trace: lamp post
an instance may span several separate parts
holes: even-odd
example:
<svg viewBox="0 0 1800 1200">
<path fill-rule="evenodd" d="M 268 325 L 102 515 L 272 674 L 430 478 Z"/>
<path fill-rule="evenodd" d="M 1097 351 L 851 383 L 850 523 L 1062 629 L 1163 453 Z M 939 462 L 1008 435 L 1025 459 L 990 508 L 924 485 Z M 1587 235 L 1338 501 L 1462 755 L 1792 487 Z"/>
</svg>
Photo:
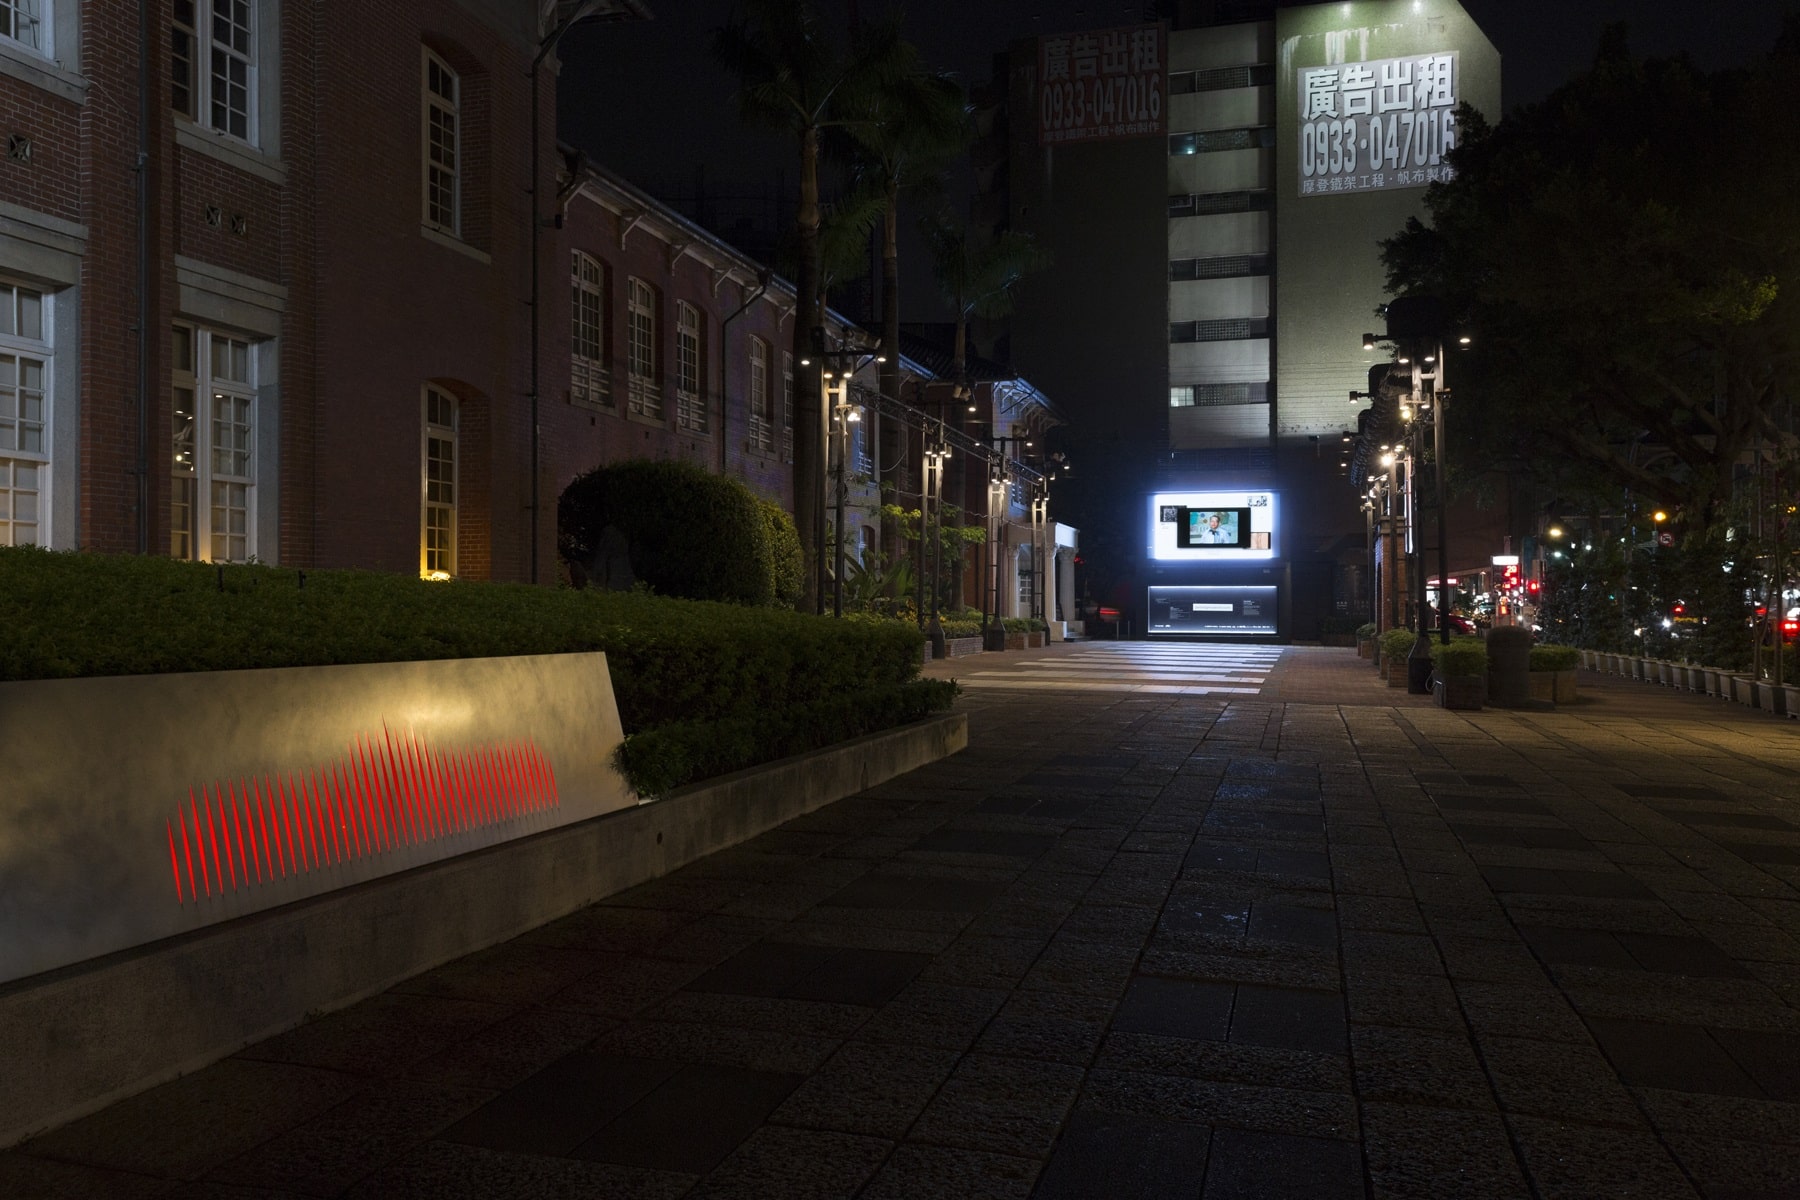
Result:
<svg viewBox="0 0 1800 1200">
<path fill-rule="evenodd" d="M 854 375 L 869 363 L 885 363 L 886 357 L 860 348 L 816 352 L 823 362 L 821 377 L 823 408 L 830 416 L 837 452 L 835 477 L 835 522 L 833 556 L 833 616 L 842 617 L 843 591 L 845 567 L 845 513 L 847 501 L 847 472 L 850 447 L 849 426 L 861 422 L 860 409 L 849 401 L 849 388 Z M 810 365 L 810 359 L 802 359 L 801 366 Z"/>
<path fill-rule="evenodd" d="M 930 608 L 927 629 L 935 657 L 943 657 L 946 652 L 945 638 L 939 613 L 941 589 L 939 575 L 941 556 L 941 516 L 943 475 L 945 464 L 951 453 L 944 436 L 943 425 L 940 421 L 924 452 L 924 472 L 920 521 L 921 579 L 924 578 L 924 555 L 929 537 L 930 567 Z"/>
</svg>

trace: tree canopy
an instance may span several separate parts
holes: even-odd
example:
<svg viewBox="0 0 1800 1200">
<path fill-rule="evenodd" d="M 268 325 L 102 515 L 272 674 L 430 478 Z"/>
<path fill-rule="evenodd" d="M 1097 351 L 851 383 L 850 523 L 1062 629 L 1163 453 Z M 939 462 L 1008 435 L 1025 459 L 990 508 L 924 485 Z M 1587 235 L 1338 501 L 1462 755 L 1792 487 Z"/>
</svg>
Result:
<svg viewBox="0 0 1800 1200">
<path fill-rule="evenodd" d="M 1800 125 L 1792 110 L 1800 88 L 1800 25 L 1792 21 L 1774 51 L 1748 69 L 1706 74 L 1684 59 L 1638 61 L 1629 55 L 1622 26 L 1608 30 L 1591 69 L 1539 103 L 1516 110 L 1495 126 L 1465 109 L 1455 178 L 1427 192 L 1429 223 L 1413 220 L 1383 247 L 1393 292 L 1440 296 L 1475 340 L 1452 382 L 1457 403 L 1449 431 L 1478 467 L 1504 461 L 1537 477 L 1551 495 L 1571 502 L 1624 487 L 1654 503 L 1681 510 L 1689 529 L 1703 531 L 1727 512 L 1735 473 L 1764 459 L 1789 459 L 1797 447 L 1791 406 L 1800 341 L 1800 225 L 1790 214 L 1800 187 Z"/>
</svg>

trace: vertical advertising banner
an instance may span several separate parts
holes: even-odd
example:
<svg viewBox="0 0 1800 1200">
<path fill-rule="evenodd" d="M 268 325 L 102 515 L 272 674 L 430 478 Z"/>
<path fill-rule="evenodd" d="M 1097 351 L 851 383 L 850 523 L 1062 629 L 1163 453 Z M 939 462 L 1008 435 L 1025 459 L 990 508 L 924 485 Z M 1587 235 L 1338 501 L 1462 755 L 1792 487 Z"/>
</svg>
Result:
<svg viewBox="0 0 1800 1200">
<path fill-rule="evenodd" d="M 1040 145 L 1166 135 L 1167 34 L 1162 24 L 1150 24 L 1039 38 L 1039 115 L 1038 140 Z"/>
<path fill-rule="evenodd" d="M 1299 192 L 1304 196 L 1418 187 L 1454 177 L 1444 157 L 1456 142 L 1454 110 L 1459 98 L 1458 56 L 1455 50 L 1414 56 L 1298 69 L 1299 135 Z"/>
</svg>

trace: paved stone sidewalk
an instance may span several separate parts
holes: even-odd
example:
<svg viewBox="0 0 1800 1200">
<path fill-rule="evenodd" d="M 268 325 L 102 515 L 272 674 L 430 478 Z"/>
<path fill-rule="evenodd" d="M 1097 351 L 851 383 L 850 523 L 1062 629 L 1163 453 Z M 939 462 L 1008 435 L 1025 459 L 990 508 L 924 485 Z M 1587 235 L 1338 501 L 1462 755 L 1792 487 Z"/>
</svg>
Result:
<svg viewBox="0 0 1800 1200">
<path fill-rule="evenodd" d="M 1339 689 L 1339 703 L 988 689 L 969 695 L 971 749 L 487 952 L 459 961 L 0 1156 L 3 1197 L 1304 1197 L 1797 1197 L 1800 1180 L 1800 725 L 1584 673 L 1588 702 L 1553 714 L 1459 713 L 1371 700 L 1340 660 L 1298 654 L 1271 687 Z"/>
</svg>

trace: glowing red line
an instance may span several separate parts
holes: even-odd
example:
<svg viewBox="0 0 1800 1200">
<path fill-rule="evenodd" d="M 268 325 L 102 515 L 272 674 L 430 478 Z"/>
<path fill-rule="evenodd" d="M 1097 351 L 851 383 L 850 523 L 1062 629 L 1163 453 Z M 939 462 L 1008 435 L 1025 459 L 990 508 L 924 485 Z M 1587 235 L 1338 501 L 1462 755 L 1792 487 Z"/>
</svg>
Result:
<svg viewBox="0 0 1800 1200">
<path fill-rule="evenodd" d="M 360 856 L 367 856 L 373 852 L 375 837 L 372 826 L 373 814 L 373 800 L 364 783 L 358 776 L 355 767 L 353 746 L 344 760 L 345 773 L 349 779 L 355 802 L 356 825 L 358 838 L 358 852 Z"/>
<path fill-rule="evenodd" d="M 517 744 L 506 744 L 501 748 L 502 761 L 508 777 L 509 785 L 518 797 L 521 808 L 528 812 L 535 811 L 535 806 L 520 774 L 518 764 Z"/>
<path fill-rule="evenodd" d="M 435 827 L 428 799 L 418 787 L 409 758 L 406 734 L 402 732 L 395 747 L 396 763 L 402 784 L 408 795 L 412 797 L 419 815 L 422 840 L 434 840 L 439 834 Z"/>
<path fill-rule="evenodd" d="M 447 827 L 453 831 L 462 831 L 464 824 L 451 796 L 446 792 L 438 775 L 430 748 L 422 737 L 415 742 L 421 777 L 427 790 L 434 796 L 436 802 L 443 811 Z"/>
<path fill-rule="evenodd" d="M 397 773 L 391 732 L 383 722 L 385 765 L 387 777 L 396 797 L 396 802 L 403 816 L 402 826 L 410 845 L 419 841 L 417 819 Z"/>
<path fill-rule="evenodd" d="M 526 784 L 534 798 L 537 807 L 541 810 L 546 809 L 550 806 L 548 792 L 544 786 L 535 756 L 535 744 L 529 740 L 523 740 L 518 745 L 518 751 Z"/>
<path fill-rule="evenodd" d="M 335 766 L 328 769 L 325 776 L 326 788 L 322 803 L 324 840 L 333 863 L 341 863 L 344 859 L 341 839 L 339 835 L 341 820 L 342 780 L 336 773 Z"/>
<path fill-rule="evenodd" d="M 374 820 L 374 850 L 381 851 L 387 847 L 387 798 L 369 777 L 369 760 L 362 744 L 362 737 L 359 733 L 349 749 L 349 758 L 358 778 L 362 780 L 362 788 L 369 798 L 369 817 Z"/>
<path fill-rule="evenodd" d="M 463 786 L 480 813 L 482 824 L 486 825 L 494 823 L 497 818 L 491 799 L 481 786 L 471 766 L 470 757 L 467 751 L 458 751 L 455 757 L 457 770 Z"/>
<path fill-rule="evenodd" d="M 183 833 L 182 846 L 188 874 L 190 895 L 197 900 L 199 895 L 198 890 L 194 887 L 193 856 L 188 840 L 187 824 L 178 807 L 178 818 L 181 818 L 181 825 Z M 190 805 L 193 806 L 193 793 L 190 787 Z M 204 854 L 202 853 L 201 860 L 204 874 Z M 198 832 L 196 816 L 196 838 Z"/>
<path fill-rule="evenodd" d="M 182 895 L 179 865 L 175 849 L 173 831 L 173 823 L 165 822 L 168 839 L 168 843 L 172 872 L 178 904 L 182 903 Z"/>
<path fill-rule="evenodd" d="M 335 762 L 332 767 L 333 776 L 338 781 L 334 803 L 333 839 L 340 863 L 355 855 L 355 851 L 350 789 L 341 764 Z"/>
<path fill-rule="evenodd" d="M 429 769 L 428 751 L 417 735 L 411 734 L 409 751 L 422 792 L 428 797 L 433 808 L 439 815 L 443 831 L 447 834 L 455 831 L 456 827 L 453 810 L 448 806 L 447 799 L 437 787 Z"/>
<path fill-rule="evenodd" d="M 560 805 L 560 801 L 554 769 L 547 757 L 544 761 L 545 770 L 548 780 L 552 804 Z"/>
<path fill-rule="evenodd" d="M 306 800 L 309 776 L 303 774 L 297 781 L 291 774 L 289 778 L 291 791 L 290 798 L 292 829 L 297 838 L 299 856 L 305 870 L 309 871 L 318 867 L 316 849 L 311 844 L 308 834 Z"/>
<path fill-rule="evenodd" d="M 310 792 L 306 801 L 306 816 L 305 825 L 309 849 L 315 865 L 325 865 L 328 861 L 329 844 L 321 837 L 319 810 L 322 806 L 319 797 L 320 792 L 318 775 L 316 771 L 309 780 Z"/>
<path fill-rule="evenodd" d="M 277 872 L 279 837 L 275 839 L 275 851 L 271 850 L 269 831 L 271 822 L 267 800 L 264 793 L 268 781 L 266 775 L 262 781 L 252 780 L 256 795 L 256 802 L 260 811 L 260 823 L 263 839 L 263 852 L 264 860 L 268 865 L 271 881 L 285 874 L 285 869 Z"/>
<path fill-rule="evenodd" d="M 435 837 L 442 837 L 448 830 L 444 815 L 440 809 L 437 797 L 433 796 L 427 788 L 419 765 L 416 742 L 410 733 L 403 738 L 402 748 L 403 758 L 415 791 L 419 794 L 431 819 Z"/>
<path fill-rule="evenodd" d="M 433 760 L 433 769 L 460 817 L 462 828 L 469 829 L 475 825 L 475 815 L 468 804 L 450 769 L 450 760 L 447 752 L 441 750 L 434 753 Z"/>
<path fill-rule="evenodd" d="M 245 885 L 250 886 L 252 866 L 254 866 L 257 882 L 261 881 L 260 861 L 256 854 L 255 834 L 253 827 L 249 841 L 250 856 L 245 858 L 244 815 L 238 792 L 238 782 L 234 780 L 231 784 L 232 805 L 237 829 L 238 847 L 240 861 L 245 863 Z M 248 782 L 244 780 L 244 791 L 247 796 L 249 788 Z"/>
<path fill-rule="evenodd" d="M 214 825 L 211 800 L 212 798 L 203 785 L 202 789 L 202 799 L 206 801 L 207 831 L 213 854 L 214 876 L 220 879 L 221 893 L 224 893 L 225 875 L 219 853 L 218 837 Z"/>
<path fill-rule="evenodd" d="M 282 799 L 283 823 L 287 839 L 289 861 L 293 863 L 296 874 L 303 873 L 306 869 L 303 836 L 297 847 L 295 839 L 295 828 L 297 823 L 295 794 L 297 790 L 291 771 L 282 782 L 283 795 Z"/>
<path fill-rule="evenodd" d="M 330 769 L 344 779 L 344 835 L 351 858 L 360 858 L 362 851 L 356 830 L 356 820 L 361 819 L 356 807 L 356 775 L 342 763 L 333 763 Z"/>
</svg>

